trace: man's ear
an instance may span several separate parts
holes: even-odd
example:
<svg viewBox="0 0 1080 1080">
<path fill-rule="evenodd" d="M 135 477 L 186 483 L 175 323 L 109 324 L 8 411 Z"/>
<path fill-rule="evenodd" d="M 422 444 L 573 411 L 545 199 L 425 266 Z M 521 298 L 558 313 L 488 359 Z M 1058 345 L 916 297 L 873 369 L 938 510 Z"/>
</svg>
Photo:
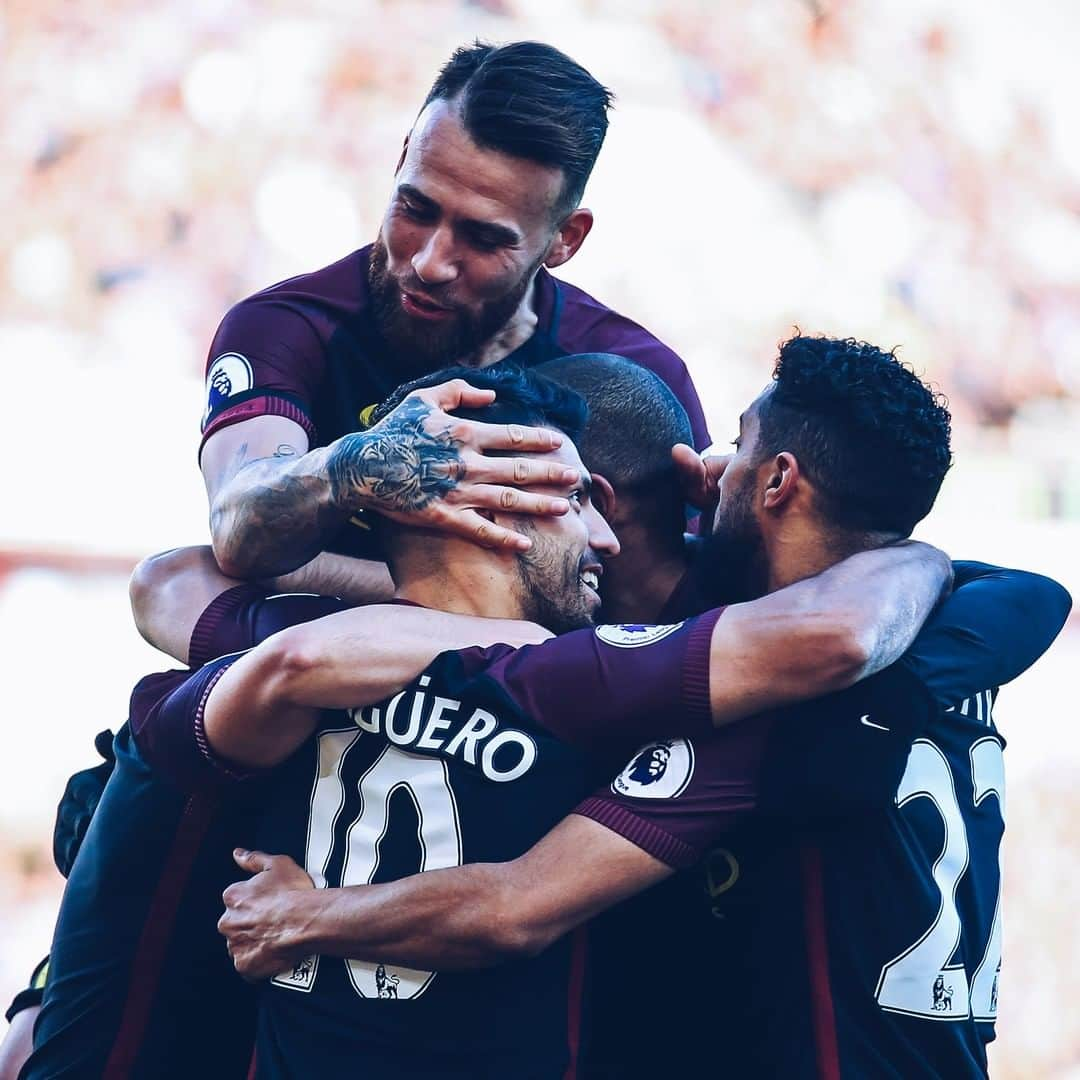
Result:
<svg viewBox="0 0 1080 1080">
<path fill-rule="evenodd" d="M 409 145 L 409 141 L 411 132 L 408 132 L 404 137 L 401 151 L 394 172 L 395 177 L 399 173 L 404 163 L 407 153 Z"/>
<path fill-rule="evenodd" d="M 593 472 L 591 476 L 592 483 L 591 492 L 591 499 L 597 509 L 610 525 L 617 512 L 618 502 L 617 497 L 612 485 L 603 475 Z"/>
<path fill-rule="evenodd" d="M 561 222 L 556 231 L 544 260 L 544 265 L 549 268 L 560 266 L 569 260 L 578 250 L 591 230 L 593 223 L 593 212 L 586 208 L 578 208 L 573 211 Z"/>
<path fill-rule="evenodd" d="M 798 460 L 791 453 L 785 451 L 777 455 L 769 465 L 765 481 L 763 506 L 765 510 L 778 510 L 788 505 L 798 492 L 801 476 Z"/>
</svg>

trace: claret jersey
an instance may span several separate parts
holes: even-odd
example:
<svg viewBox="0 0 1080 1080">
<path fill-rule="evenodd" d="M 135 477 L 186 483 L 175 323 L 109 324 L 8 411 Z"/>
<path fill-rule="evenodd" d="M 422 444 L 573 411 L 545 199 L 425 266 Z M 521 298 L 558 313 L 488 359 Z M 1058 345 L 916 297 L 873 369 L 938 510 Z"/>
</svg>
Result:
<svg viewBox="0 0 1080 1080">
<path fill-rule="evenodd" d="M 699 945 L 679 966 L 677 983 L 700 1015 L 702 1000 L 722 1035 L 713 1039 L 701 1026 L 691 1059 L 711 1062 L 717 1074 L 832 1080 L 839 1078 L 977 1077 L 986 1075 L 986 1053 L 998 1007 L 1001 956 L 1000 847 L 1006 804 L 1002 752 L 1004 743 L 991 718 L 997 686 L 1018 676 L 1048 647 L 1068 616 L 1069 595 L 1046 577 L 959 563 L 957 579 L 966 583 L 934 615 L 899 664 L 846 691 L 699 739 L 653 741 L 639 750 L 616 777 L 577 808 L 665 861 L 697 876 L 697 911 L 684 916 Z M 1000 618 L 1002 591 L 1024 596 L 1025 619 Z M 661 1046 L 652 1063 L 626 1076 L 648 1076 L 677 1050 Z"/>
<path fill-rule="evenodd" d="M 664 724 L 700 735 L 711 728 L 708 689 L 709 648 L 718 610 L 683 623 L 662 627 L 604 627 L 576 632 L 516 651 L 504 646 L 443 654 L 405 690 L 372 707 L 324 713 L 315 737 L 263 782 L 264 814 L 255 844 L 263 850 L 291 855 L 320 887 L 392 881 L 422 871 L 475 862 L 503 862 L 523 854 L 561 819 L 595 783 L 597 766 L 586 754 L 624 753 L 634 740 Z M 256 1057 L 259 1077 L 332 1076 L 344 1067 L 405 1077 L 557 1077 L 577 1075 L 586 969 L 585 935 L 577 933 L 536 957 L 480 972 L 448 973 L 313 955 L 270 981 L 262 996 Z M 150 764 L 182 786 L 198 789 L 229 782 L 228 769 L 209 752 L 200 728 L 203 703 L 236 656 L 213 661 L 170 695 L 140 729 L 140 744 Z"/>
<path fill-rule="evenodd" d="M 193 1076 L 245 1076 L 251 1058 L 255 1023 L 254 995 L 235 973 L 216 930 L 222 890 L 239 876 L 230 854 L 235 845 L 253 846 L 260 803 L 250 791 L 225 800 L 218 791 L 187 792 L 150 769 L 137 744 L 146 720 L 161 700 L 191 677 L 186 670 L 145 676 L 132 693 L 128 720 L 115 739 L 116 764 L 68 878 L 53 938 L 49 976 L 35 1030 L 35 1050 L 20 1074 L 26 1080 L 69 1077 L 123 1076 L 135 1080 L 188 1080 Z M 195 627 L 189 653 L 194 664 L 250 646 L 282 628 L 341 609 L 340 600 L 311 596 L 268 599 L 260 587 L 244 584 L 221 594 L 210 603 Z"/>
<path fill-rule="evenodd" d="M 211 345 L 206 370 L 206 402 L 202 422 L 203 442 L 223 427 L 262 415 L 279 415 L 297 422 L 307 433 L 311 446 L 323 446 L 359 428 L 364 409 L 383 400 L 403 379 L 370 314 L 367 273 L 370 245 L 322 269 L 280 282 L 238 303 L 226 314 Z M 698 450 L 710 443 L 701 403 L 685 365 L 677 355 L 644 328 L 542 269 L 537 274 L 535 292 L 538 322 L 534 334 L 506 359 L 528 367 L 550 359 L 585 352 L 611 352 L 646 366 L 666 382 L 687 411 Z M 331 548 L 347 554 L 372 555 L 370 535 L 354 523 L 337 536 Z"/>
</svg>

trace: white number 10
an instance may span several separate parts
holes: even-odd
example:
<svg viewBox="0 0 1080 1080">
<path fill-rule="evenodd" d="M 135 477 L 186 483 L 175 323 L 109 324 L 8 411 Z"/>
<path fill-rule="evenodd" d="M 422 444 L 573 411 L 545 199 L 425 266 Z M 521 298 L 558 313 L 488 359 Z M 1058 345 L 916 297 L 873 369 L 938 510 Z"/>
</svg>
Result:
<svg viewBox="0 0 1080 1080">
<path fill-rule="evenodd" d="M 880 1006 L 885 1010 L 937 1020 L 967 1019 L 993 1020 L 997 1013 L 997 984 L 1001 953 L 1000 891 L 995 900 L 995 913 L 985 953 L 969 985 L 964 965 L 950 962 L 960 941 L 962 926 L 956 902 L 956 889 L 969 864 L 969 842 L 952 771 L 941 749 L 929 740 L 919 739 L 914 744 L 896 796 L 898 808 L 917 798 L 928 798 L 940 813 L 944 827 L 944 844 L 931 872 L 940 894 L 940 907 L 933 922 L 918 940 L 882 968 L 875 995 Z M 1005 789 L 1002 750 L 999 740 L 989 737 L 977 741 L 969 750 L 974 806 L 992 794 L 997 798 L 1003 818 L 1005 810 Z"/>
</svg>

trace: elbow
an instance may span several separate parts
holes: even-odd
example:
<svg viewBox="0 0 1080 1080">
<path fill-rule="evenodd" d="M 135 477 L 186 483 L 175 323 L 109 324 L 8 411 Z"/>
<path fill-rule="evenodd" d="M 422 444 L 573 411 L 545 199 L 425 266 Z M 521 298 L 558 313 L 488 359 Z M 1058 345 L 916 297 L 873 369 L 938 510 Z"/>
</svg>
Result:
<svg viewBox="0 0 1080 1080">
<path fill-rule="evenodd" d="M 253 564 L 254 545 L 246 542 L 241 515 L 226 491 L 211 502 L 209 523 L 211 536 L 211 550 L 217 566 L 225 575 L 239 579 L 250 579 L 268 575 L 260 575 L 261 568 Z"/>
<path fill-rule="evenodd" d="M 501 884 L 489 893 L 490 901 L 481 923 L 481 929 L 485 939 L 485 950 L 491 955 L 493 963 L 532 959 L 544 951 L 562 935 L 562 929 L 532 913 L 527 898 L 533 890 L 524 891 Z"/>
<path fill-rule="evenodd" d="M 225 576 L 242 580 L 257 577 L 250 559 L 244 558 L 244 546 L 240 543 L 234 531 L 221 526 L 221 517 L 216 513 L 211 514 L 211 552 L 216 565 Z"/>
<path fill-rule="evenodd" d="M 190 582 L 192 575 L 203 575 L 211 566 L 216 570 L 211 550 L 204 545 L 174 549 L 149 556 L 137 564 L 129 581 L 129 598 L 136 627 L 146 640 L 155 645 L 155 633 L 162 617 L 169 618 L 173 616 L 171 600 L 175 590 L 186 591 L 186 584 Z"/>
<path fill-rule="evenodd" d="M 875 646 L 867 631 L 866 617 L 854 612 L 850 618 L 840 617 L 818 630 L 814 644 L 803 654 L 812 661 L 812 668 L 819 682 L 818 693 L 823 694 L 842 690 L 852 685 L 866 674 L 875 653 Z"/>
<path fill-rule="evenodd" d="M 318 672 L 325 659 L 321 652 L 314 648 L 303 626 L 278 631 L 258 646 L 260 675 L 265 695 L 280 705 L 307 705 L 305 689 L 314 673 Z"/>
<path fill-rule="evenodd" d="M 529 925 L 518 918 L 512 916 L 500 924 L 494 925 L 489 934 L 488 949 L 495 963 L 532 959 L 541 953 L 552 943 L 552 939 L 537 928 Z"/>
</svg>

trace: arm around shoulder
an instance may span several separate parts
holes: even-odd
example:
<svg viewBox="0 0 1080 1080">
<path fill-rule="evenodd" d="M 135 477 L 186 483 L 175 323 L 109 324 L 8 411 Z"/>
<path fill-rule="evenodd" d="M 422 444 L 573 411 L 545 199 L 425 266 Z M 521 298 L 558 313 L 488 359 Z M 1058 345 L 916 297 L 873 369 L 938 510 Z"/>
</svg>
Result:
<svg viewBox="0 0 1080 1080">
<path fill-rule="evenodd" d="M 951 567 L 943 553 L 923 544 L 908 542 L 856 554 L 813 577 L 798 582 L 752 602 L 729 606 L 714 627 L 710 663 L 710 694 L 714 723 L 720 725 L 768 709 L 838 691 L 894 662 L 910 644 L 951 580 Z"/>
</svg>

